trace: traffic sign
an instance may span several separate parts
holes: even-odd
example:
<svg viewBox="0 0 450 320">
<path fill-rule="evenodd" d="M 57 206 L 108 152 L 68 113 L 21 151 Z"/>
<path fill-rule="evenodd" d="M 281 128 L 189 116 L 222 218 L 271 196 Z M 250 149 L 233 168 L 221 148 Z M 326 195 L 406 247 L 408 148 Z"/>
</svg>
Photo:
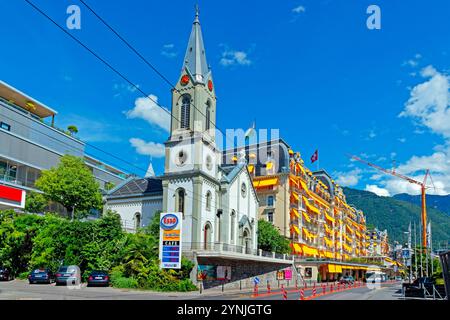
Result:
<svg viewBox="0 0 450 320">
<path fill-rule="evenodd" d="M 256 285 L 260 283 L 260 279 L 257 277 L 255 277 L 254 280 L 254 284 Z"/>
</svg>

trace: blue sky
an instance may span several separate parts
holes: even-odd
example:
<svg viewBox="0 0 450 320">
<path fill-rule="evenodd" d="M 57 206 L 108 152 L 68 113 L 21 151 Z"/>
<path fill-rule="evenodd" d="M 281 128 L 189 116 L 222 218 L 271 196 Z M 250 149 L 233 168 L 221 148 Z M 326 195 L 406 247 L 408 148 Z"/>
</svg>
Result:
<svg viewBox="0 0 450 320">
<path fill-rule="evenodd" d="M 319 149 L 320 164 L 342 184 L 383 194 L 416 193 L 416 189 L 399 180 L 377 175 L 371 170 L 348 159 L 346 153 L 357 154 L 384 167 L 391 167 L 394 158 L 400 172 L 422 179 L 424 167 L 430 167 L 437 189 L 430 192 L 450 194 L 450 121 L 448 76 L 450 68 L 450 26 L 448 19 L 449 1 L 313 0 L 289 0 L 278 3 L 271 1 L 232 1 L 199 1 L 200 17 L 208 62 L 212 68 L 217 96 L 218 128 L 246 128 L 256 119 L 257 128 L 278 128 L 282 138 L 303 155 L 306 164 L 315 149 Z M 0 2 L 0 12 L 6 12 L 0 22 L 2 45 L 0 52 L 0 78 L 59 111 L 56 126 L 78 125 L 80 138 L 135 165 L 134 167 L 88 147 L 90 154 L 119 167 L 143 176 L 151 155 L 156 174 L 161 174 L 163 169 L 161 146 L 168 136 L 156 112 L 149 116 L 136 109 L 136 100 L 143 95 L 131 87 L 33 9 L 23 0 Z M 141 0 L 113 1 L 85 0 L 112 25 L 174 84 L 178 79 L 194 15 L 195 1 L 147 1 Z M 67 7 L 73 3 L 81 7 L 81 30 L 69 31 L 111 63 L 147 93 L 155 96 L 160 104 L 170 109 L 170 87 L 136 57 L 77 0 L 62 1 L 34 0 L 36 4 L 59 23 L 65 25 Z M 366 27 L 367 7 L 376 3 L 381 9 L 381 30 L 370 30 Z"/>
</svg>

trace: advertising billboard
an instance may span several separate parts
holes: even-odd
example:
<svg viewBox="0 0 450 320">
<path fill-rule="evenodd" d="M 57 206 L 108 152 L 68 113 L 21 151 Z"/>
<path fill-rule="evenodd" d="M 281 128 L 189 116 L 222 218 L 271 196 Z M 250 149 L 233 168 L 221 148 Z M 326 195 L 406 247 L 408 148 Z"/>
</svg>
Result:
<svg viewBox="0 0 450 320">
<path fill-rule="evenodd" d="M 159 257 L 161 262 L 160 267 L 164 269 L 181 269 L 181 252 L 182 230 L 182 214 L 178 212 L 175 213 L 169 212 L 167 213 L 161 213 L 160 222 L 160 244 Z"/>
</svg>

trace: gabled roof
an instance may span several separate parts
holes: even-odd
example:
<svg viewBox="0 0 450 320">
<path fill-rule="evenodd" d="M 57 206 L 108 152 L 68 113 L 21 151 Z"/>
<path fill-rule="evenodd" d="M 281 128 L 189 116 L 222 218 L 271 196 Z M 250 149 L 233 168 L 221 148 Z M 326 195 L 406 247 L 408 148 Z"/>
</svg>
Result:
<svg viewBox="0 0 450 320">
<path fill-rule="evenodd" d="M 162 180 L 160 178 L 150 177 L 148 178 L 133 178 L 128 180 L 124 183 L 116 188 L 112 189 L 107 195 L 112 197 L 116 196 L 139 195 L 162 194 L 163 190 L 162 184 Z"/>
</svg>

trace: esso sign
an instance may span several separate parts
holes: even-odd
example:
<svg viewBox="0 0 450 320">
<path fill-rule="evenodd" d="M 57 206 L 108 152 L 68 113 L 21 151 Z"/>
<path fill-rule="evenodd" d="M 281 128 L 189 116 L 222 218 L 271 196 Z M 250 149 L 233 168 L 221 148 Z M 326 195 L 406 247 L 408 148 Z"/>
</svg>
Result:
<svg viewBox="0 0 450 320">
<path fill-rule="evenodd" d="M 163 216 L 160 223 L 161 228 L 165 230 L 170 230 L 175 228 L 178 224 L 178 218 L 176 215 L 172 214 L 168 214 L 164 216 Z"/>
</svg>

